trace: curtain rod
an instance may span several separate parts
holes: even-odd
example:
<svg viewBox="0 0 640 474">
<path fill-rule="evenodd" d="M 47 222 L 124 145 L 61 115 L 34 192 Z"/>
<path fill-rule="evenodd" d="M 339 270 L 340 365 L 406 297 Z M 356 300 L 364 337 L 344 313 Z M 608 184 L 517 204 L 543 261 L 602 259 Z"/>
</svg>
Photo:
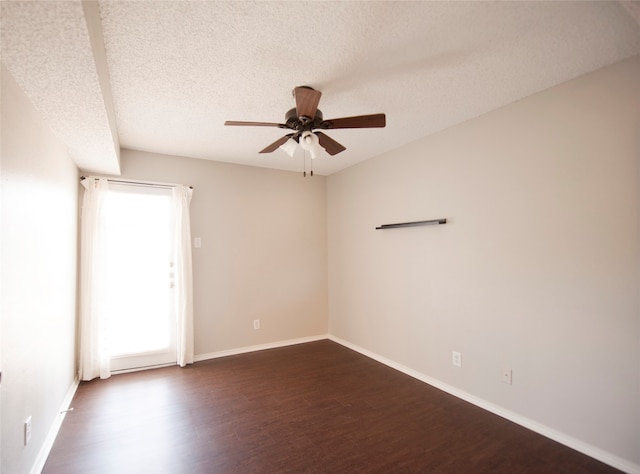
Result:
<svg viewBox="0 0 640 474">
<path fill-rule="evenodd" d="M 110 182 L 121 184 L 130 185 L 134 185 L 151 187 L 164 188 L 172 188 L 178 186 L 178 184 L 167 183 L 155 182 L 144 181 L 130 180 L 126 180 L 114 178 L 103 178 Z M 81 176 L 80 179 L 81 181 L 88 178 L 90 178 L 93 176 Z M 193 189 L 193 186 L 187 186 L 191 189 Z"/>
</svg>

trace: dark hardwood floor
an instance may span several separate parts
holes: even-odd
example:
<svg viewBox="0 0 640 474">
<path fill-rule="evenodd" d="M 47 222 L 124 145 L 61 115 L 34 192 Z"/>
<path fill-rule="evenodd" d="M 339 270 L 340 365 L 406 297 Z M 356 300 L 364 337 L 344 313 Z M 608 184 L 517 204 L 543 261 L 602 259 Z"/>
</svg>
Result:
<svg viewBox="0 0 640 474">
<path fill-rule="evenodd" d="M 107 380 L 81 383 L 73 401 L 74 410 L 67 415 L 43 471 L 47 474 L 62 473 L 349 473 L 427 472 L 442 473 L 593 473 L 618 472 L 608 466 L 332 342 L 317 342 L 199 362 L 185 368 L 172 367 L 114 376 Z"/>
</svg>

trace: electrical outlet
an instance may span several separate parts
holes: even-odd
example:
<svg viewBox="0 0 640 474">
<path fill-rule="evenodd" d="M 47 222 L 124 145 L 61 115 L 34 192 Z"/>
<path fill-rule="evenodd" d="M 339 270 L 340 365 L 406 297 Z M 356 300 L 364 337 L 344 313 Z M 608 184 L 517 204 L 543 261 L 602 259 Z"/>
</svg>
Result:
<svg viewBox="0 0 640 474">
<path fill-rule="evenodd" d="M 31 438 L 32 424 L 32 418 L 30 415 L 25 422 L 24 425 L 24 445 L 26 446 L 29 442 Z"/>
<path fill-rule="evenodd" d="M 512 370 L 507 368 L 503 368 L 502 371 L 501 382 L 510 385 L 512 385 Z"/>
<path fill-rule="evenodd" d="M 456 367 L 461 367 L 462 362 L 461 359 L 461 353 L 456 351 L 453 351 L 452 354 L 452 364 Z"/>
<path fill-rule="evenodd" d="M 256 330 L 260 329 L 260 320 L 258 319 L 254 320 L 253 321 L 253 329 Z"/>
</svg>

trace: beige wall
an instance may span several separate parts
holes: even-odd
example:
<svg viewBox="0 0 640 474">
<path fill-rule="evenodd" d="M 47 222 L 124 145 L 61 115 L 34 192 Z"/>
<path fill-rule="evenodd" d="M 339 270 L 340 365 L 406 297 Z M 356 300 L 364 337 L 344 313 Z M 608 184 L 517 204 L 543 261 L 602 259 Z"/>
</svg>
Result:
<svg viewBox="0 0 640 474">
<path fill-rule="evenodd" d="M 60 408 L 75 380 L 76 262 L 78 172 L 63 146 L 41 120 L 38 114 L 3 65 L 2 69 L 1 180 L 1 278 L 0 282 L 2 383 L 1 388 L 1 417 L 2 473 L 28 473 L 34 465 L 50 429 L 59 419 Z M 32 416 L 32 439 L 28 446 L 23 447 L 23 425 L 28 416 Z"/>
<path fill-rule="evenodd" d="M 327 247 L 326 224 L 326 178 L 321 176 L 303 178 L 303 174 L 126 150 L 121 151 L 123 178 L 180 183 L 195 186 L 191 207 L 191 236 L 202 238 L 202 249 L 193 249 L 195 349 L 196 357 L 235 349 L 327 334 Z M 253 330 L 252 321 L 261 320 L 261 330 Z"/>
<path fill-rule="evenodd" d="M 330 334 L 562 434 L 640 467 L 640 239 L 639 235 L 640 85 L 640 58 L 635 58 L 564 84 L 328 177 L 329 277 L 329 330 Z M 447 217 L 447 225 L 388 230 L 373 230 L 379 224 Z M 513 369 L 513 386 L 500 383 L 501 371 L 505 367 Z M 453 350 L 462 352 L 462 368 L 453 367 L 451 360 Z"/>
</svg>

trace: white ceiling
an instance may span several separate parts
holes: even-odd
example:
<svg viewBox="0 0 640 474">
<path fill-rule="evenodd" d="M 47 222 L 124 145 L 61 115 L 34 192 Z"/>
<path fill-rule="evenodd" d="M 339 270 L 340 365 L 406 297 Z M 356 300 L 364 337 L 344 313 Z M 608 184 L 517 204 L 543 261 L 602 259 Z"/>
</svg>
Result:
<svg viewBox="0 0 640 474">
<path fill-rule="evenodd" d="M 348 148 L 341 154 L 314 159 L 314 172 L 329 174 L 586 73 L 640 53 L 639 2 L 449 2 L 279 1 L 275 2 L 209 1 L 106 1 L 96 2 L 2 1 L 2 60 L 50 125 L 67 144 L 76 163 L 87 171 L 118 173 L 118 147 L 296 171 L 303 169 L 303 151 L 290 159 L 282 150 L 266 155 L 257 152 L 284 134 L 282 129 L 258 127 L 224 127 L 224 120 L 283 122 L 285 112 L 296 105 L 290 91 L 296 86 L 309 85 L 323 92 L 319 107 L 328 118 L 384 112 L 388 116 L 386 129 L 331 130 L 326 133 Z"/>
</svg>

